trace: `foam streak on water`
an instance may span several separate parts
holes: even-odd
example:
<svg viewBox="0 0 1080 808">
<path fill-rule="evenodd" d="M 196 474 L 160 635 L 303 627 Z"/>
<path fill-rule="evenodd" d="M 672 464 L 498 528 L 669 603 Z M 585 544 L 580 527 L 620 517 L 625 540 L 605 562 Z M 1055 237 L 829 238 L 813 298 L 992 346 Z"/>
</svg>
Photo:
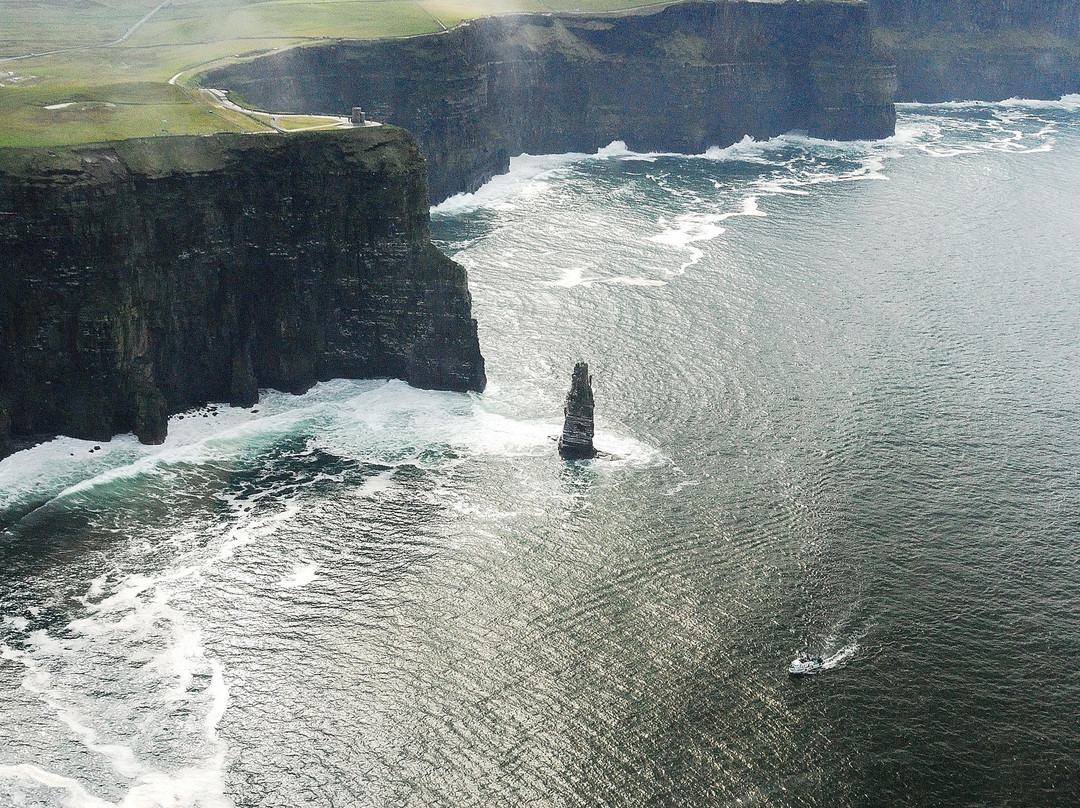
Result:
<svg viewBox="0 0 1080 808">
<path fill-rule="evenodd" d="M 1075 562 L 1080 508 L 1080 287 L 1075 202 L 1080 196 L 1080 103 L 1063 101 L 901 107 L 897 136 L 878 143 L 834 143 L 791 134 L 688 156 L 632 153 L 618 142 L 596 154 L 516 158 L 508 175 L 432 211 L 438 242 L 468 268 L 490 384 L 483 396 L 420 391 L 396 381 L 326 382 L 300 397 L 265 390 L 256 412 L 219 406 L 174 417 L 164 446 L 142 447 L 129 436 L 98 446 L 62 437 L 0 462 L 0 699 L 0 805 L 106 808 L 294 806 L 991 805 L 1060 806 L 1079 791 L 1080 583 Z M 553 450 L 571 367 L 585 357 L 595 376 L 599 462 L 564 464 Z M 789 678 L 786 665 L 803 651 L 826 659 L 822 676 Z"/>
</svg>

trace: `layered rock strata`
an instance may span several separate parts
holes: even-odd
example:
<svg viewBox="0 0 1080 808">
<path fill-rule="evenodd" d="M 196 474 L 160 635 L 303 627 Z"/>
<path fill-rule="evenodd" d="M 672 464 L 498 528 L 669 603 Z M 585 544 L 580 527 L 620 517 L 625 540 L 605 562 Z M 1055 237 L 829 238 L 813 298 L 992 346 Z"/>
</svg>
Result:
<svg viewBox="0 0 1080 808">
<path fill-rule="evenodd" d="M 896 63 L 898 83 L 897 100 L 931 102 L 973 100 L 996 101 L 1012 97 L 1055 99 L 1065 94 L 1080 92 L 1080 3 L 1069 0 L 872 0 L 871 8 L 876 37 Z"/>
<path fill-rule="evenodd" d="M 564 426 L 558 442 L 559 453 L 565 459 L 572 460 L 593 458 L 598 455 L 593 443 L 594 433 L 594 399 L 592 387 L 592 379 L 586 362 L 580 360 L 575 366 L 572 377 L 571 386 L 566 398 L 564 409 Z"/>
<path fill-rule="evenodd" d="M 748 135 L 762 139 L 796 129 L 835 140 L 891 136 L 895 125 L 893 68 L 873 54 L 867 4 L 860 2 L 747 2 L 682 2 L 658 11 L 609 16 L 536 14 L 480 18 L 439 34 L 397 40 L 355 41 L 294 49 L 212 72 L 201 78 L 203 85 L 230 89 L 267 109 L 312 112 L 345 111 L 359 104 L 371 118 L 404 126 L 414 132 L 428 161 L 433 202 L 475 188 L 507 168 L 511 155 L 594 150 L 620 139 L 636 150 L 694 153 L 733 143 Z"/>
<path fill-rule="evenodd" d="M 425 165 L 409 133 L 390 126 L 314 134 L 151 138 L 82 147 L 0 150 L 0 453 L 11 436 L 58 433 L 97 440 L 130 431 L 150 444 L 165 439 L 168 415 L 212 400 L 250 406 L 263 386 L 298 392 L 326 378 L 398 377 L 420 387 L 465 391 L 483 389 L 485 379 L 465 271 L 430 244 Z"/>
</svg>

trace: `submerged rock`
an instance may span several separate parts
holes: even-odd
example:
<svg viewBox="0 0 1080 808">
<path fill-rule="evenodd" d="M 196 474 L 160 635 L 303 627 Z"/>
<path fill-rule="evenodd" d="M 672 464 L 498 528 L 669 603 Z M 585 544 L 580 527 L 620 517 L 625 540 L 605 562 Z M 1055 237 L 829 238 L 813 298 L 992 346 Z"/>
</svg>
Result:
<svg viewBox="0 0 1080 808">
<path fill-rule="evenodd" d="M 586 361 L 578 361 L 574 368 L 571 386 L 566 398 L 564 411 L 565 417 L 563 431 L 558 442 L 560 455 L 565 459 L 590 459 L 598 456 L 593 444 L 594 428 L 594 400 L 591 378 Z"/>
</svg>

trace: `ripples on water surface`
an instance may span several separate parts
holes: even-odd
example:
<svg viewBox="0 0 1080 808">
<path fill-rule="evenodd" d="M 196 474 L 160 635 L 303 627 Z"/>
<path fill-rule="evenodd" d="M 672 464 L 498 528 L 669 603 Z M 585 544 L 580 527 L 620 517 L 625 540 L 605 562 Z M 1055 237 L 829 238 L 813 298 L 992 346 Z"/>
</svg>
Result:
<svg viewBox="0 0 1080 808">
<path fill-rule="evenodd" d="M 432 214 L 439 243 L 468 267 L 491 385 L 482 397 L 417 391 L 397 382 L 326 382 L 302 397 L 268 393 L 256 413 L 222 408 L 174 419 L 165 447 L 59 439 L 0 463 L 4 584 L 0 590 L 0 804 L 35 806 L 223 806 L 1066 805 L 1080 800 L 1080 580 L 1076 546 L 1080 531 L 1080 278 L 1080 104 L 905 106 L 896 138 L 877 144 L 829 144 L 792 136 L 687 157 L 631 154 L 614 145 L 599 155 L 525 158 L 476 195 L 447 201 Z M 615 460 L 566 466 L 552 450 L 570 370 L 578 356 L 591 360 L 598 394 L 598 442 Z M 786 676 L 786 663 L 804 648 L 829 658 L 826 673 L 801 682 Z"/>
</svg>

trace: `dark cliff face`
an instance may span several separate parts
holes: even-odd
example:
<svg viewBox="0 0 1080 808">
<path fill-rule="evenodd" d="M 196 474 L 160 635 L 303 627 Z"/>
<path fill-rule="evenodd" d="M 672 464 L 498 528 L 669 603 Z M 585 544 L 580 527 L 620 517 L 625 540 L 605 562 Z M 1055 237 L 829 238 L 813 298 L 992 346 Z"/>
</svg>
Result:
<svg viewBox="0 0 1080 808">
<path fill-rule="evenodd" d="M 8 423 L 12 435 L 60 433 L 97 440 L 130 430 L 148 443 L 165 439 L 166 415 L 209 401 L 253 404 L 259 386 L 298 391 L 327 378 L 399 377 L 417 386 L 464 391 L 482 389 L 485 381 L 465 271 L 430 245 L 424 164 L 409 134 L 388 126 L 314 134 L 157 138 L 66 149 L 0 149 L 0 427 Z M 0 452 L 8 435 L 0 428 Z"/>
<path fill-rule="evenodd" d="M 1011 97 L 1054 99 L 1068 93 L 1080 92 L 1080 3 L 1071 0 L 872 0 L 871 7 L 876 36 L 896 63 L 898 82 L 897 100 L 927 102 L 973 100 L 998 101 Z"/>
<path fill-rule="evenodd" d="M 728 145 L 748 134 L 761 139 L 799 128 L 828 139 L 878 138 L 894 133 L 893 70 L 872 55 L 867 5 L 859 2 L 681 3 L 655 13 L 614 16 L 512 15 L 478 19 L 444 33 L 401 40 L 341 43 L 292 50 L 206 74 L 203 85 L 235 90 L 270 110 L 341 111 L 359 104 L 374 118 L 413 130 L 428 161 L 433 201 L 474 189 L 507 167 L 512 154 L 592 151 L 620 138 L 633 149 L 700 152 L 711 146 Z"/>
<path fill-rule="evenodd" d="M 924 31 L 943 26 L 955 30 L 993 31 L 1000 30 L 1043 29 L 1074 37 L 1080 34 L 1080 5 L 1073 0 L 871 0 L 872 19 L 875 26 L 899 28 L 914 31 Z"/>
</svg>

